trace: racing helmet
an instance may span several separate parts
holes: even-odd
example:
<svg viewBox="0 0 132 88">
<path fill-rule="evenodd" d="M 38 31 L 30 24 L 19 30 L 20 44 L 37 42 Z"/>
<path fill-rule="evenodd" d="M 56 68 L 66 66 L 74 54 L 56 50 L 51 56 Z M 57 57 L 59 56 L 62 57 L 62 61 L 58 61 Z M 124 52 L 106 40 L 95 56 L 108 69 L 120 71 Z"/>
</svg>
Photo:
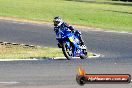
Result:
<svg viewBox="0 0 132 88">
<path fill-rule="evenodd" d="M 58 16 L 56 17 L 54 17 L 53 22 L 54 22 L 54 26 L 59 26 L 63 23 L 62 19 Z"/>
</svg>

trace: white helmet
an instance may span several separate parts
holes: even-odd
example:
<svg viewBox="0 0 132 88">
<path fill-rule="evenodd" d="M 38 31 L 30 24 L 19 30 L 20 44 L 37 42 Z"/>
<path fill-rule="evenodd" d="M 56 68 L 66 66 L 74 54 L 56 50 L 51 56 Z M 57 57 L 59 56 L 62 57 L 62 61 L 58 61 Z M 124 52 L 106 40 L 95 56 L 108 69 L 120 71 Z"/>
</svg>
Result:
<svg viewBox="0 0 132 88">
<path fill-rule="evenodd" d="M 54 21 L 54 26 L 59 26 L 63 23 L 62 19 L 58 16 L 56 17 L 54 17 L 53 23 Z"/>
</svg>

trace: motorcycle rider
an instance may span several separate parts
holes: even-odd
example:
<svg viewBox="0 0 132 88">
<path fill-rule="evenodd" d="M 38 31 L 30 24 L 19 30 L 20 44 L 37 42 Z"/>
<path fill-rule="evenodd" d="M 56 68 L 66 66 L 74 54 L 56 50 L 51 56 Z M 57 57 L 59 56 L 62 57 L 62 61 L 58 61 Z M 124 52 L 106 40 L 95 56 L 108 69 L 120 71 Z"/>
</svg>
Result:
<svg viewBox="0 0 132 88">
<path fill-rule="evenodd" d="M 55 16 L 53 20 L 54 24 L 54 30 L 56 34 L 60 31 L 58 30 L 68 30 L 72 32 L 76 35 L 77 35 L 80 41 L 80 45 L 83 46 L 84 46 L 84 42 L 82 38 L 81 32 L 77 30 L 75 30 L 72 26 L 67 24 L 67 23 L 62 21 L 62 19 L 58 16 L 56 16 L 56 18 Z M 58 43 L 58 47 L 61 47 L 59 45 Z"/>
</svg>

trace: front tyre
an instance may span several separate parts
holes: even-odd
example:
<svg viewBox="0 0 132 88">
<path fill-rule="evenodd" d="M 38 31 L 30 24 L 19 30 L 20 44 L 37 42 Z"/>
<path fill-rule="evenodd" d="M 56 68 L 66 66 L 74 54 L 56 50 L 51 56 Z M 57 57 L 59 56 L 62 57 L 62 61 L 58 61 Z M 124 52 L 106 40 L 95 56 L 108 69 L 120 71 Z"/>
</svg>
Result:
<svg viewBox="0 0 132 88">
<path fill-rule="evenodd" d="M 72 59 L 72 47 L 69 49 L 66 43 L 62 43 L 62 50 L 64 55 L 68 60 Z"/>
<path fill-rule="evenodd" d="M 83 53 L 80 57 L 82 59 L 86 59 L 88 57 L 87 54 L 87 49 L 82 49 Z"/>
<path fill-rule="evenodd" d="M 87 55 L 84 55 L 84 54 L 79 57 L 82 59 L 86 59 L 87 57 Z"/>
</svg>

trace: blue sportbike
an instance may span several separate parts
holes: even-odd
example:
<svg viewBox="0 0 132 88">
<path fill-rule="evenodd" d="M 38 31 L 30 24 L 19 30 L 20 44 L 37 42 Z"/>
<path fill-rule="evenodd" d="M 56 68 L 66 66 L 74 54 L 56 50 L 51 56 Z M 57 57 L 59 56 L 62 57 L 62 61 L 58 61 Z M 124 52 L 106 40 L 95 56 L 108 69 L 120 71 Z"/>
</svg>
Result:
<svg viewBox="0 0 132 88">
<path fill-rule="evenodd" d="M 80 42 L 78 38 L 78 36 L 77 36 L 72 32 L 68 30 L 59 30 L 59 31 L 56 35 L 56 39 L 58 40 L 58 44 L 59 48 L 62 48 L 63 53 L 65 57 L 69 60 L 73 58 L 74 57 L 81 57 L 79 58 L 83 59 L 87 58 L 87 50 L 86 46 L 82 46 L 84 47 L 80 46 Z"/>
</svg>

